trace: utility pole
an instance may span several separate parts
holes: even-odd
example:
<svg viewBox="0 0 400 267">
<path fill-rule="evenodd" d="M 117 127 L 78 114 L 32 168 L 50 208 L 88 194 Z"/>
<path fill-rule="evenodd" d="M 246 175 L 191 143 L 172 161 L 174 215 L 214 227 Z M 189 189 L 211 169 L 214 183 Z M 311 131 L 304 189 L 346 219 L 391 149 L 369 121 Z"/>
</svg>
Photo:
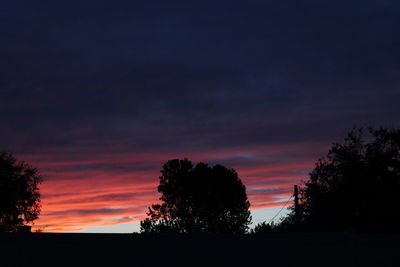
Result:
<svg viewBox="0 0 400 267">
<path fill-rule="evenodd" d="M 298 193 L 298 186 L 296 185 L 294 185 L 294 202 L 295 208 L 294 206 L 295 216 L 295 223 L 298 227 L 300 220 L 299 208 Z"/>
</svg>

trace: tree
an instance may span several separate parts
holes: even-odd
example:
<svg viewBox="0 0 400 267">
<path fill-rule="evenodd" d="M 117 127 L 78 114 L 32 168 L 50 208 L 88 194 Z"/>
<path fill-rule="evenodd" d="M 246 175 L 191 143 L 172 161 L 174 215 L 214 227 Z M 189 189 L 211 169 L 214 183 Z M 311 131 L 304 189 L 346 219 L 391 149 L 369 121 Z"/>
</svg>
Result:
<svg viewBox="0 0 400 267">
<path fill-rule="evenodd" d="M 253 234 L 258 234 L 262 233 L 262 234 L 266 233 L 270 233 L 274 232 L 276 227 L 274 223 L 273 222 L 269 223 L 265 222 L 262 222 L 258 224 L 252 229 L 251 229 L 250 233 Z"/>
<path fill-rule="evenodd" d="M 18 226 L 22 226 L 37 219 L 40 213 L 40 195 L 38 185 L 43 181 L 37 170 L 24 162 L 18 162 L 11 153 L 1 152 L 0 155 L 0 232 L 12 232 L 16 231 Z"/>
<path fill-rule="evenodd" d="M 176 159 L 167 162 L 161 171 L 160 182 L 158 188 L 158 192 L 162 194 L 160 198 L 162 204 L 155 204 L 150 207 L 147 215 L 150 216 L 141 222 L 141 232 L 176 232 L 180 233 L 201 232 L 225 232 L 242 233 L 246 232 L 251 221 L 249 208 L 250 204 L 247 198 L 245 187 L 239 178 L 235 170 L 219 165 L 211 167 L 204 163 L 199 163 L 194 167 L 191 161 L 187 159 L 180 160 Z"/>
<path fill-rule="evenodd" d="M 325 158 L 319 159 L 301 191 L 300 218 L 302 228 L 323 231 L 343 231 L 343 229 L 350 228 L 357 231 L 369 232 L 398 231 L 400 223 L 400 208 L 399 204 L 400 180 L 400 130 L 394 129 L 371 129 L 355 128 L 348 134 L 343 143 L 334 143 Z M 292 208 L 292 212 L 285 220 L 293 223 L 294 212 Z"/>
</svg>

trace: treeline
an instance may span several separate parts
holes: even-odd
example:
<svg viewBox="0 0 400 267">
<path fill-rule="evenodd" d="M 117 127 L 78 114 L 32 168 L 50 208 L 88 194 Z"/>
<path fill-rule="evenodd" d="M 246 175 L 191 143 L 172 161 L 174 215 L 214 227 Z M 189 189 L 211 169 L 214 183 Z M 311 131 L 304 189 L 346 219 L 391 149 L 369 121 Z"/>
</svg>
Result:
<svg viewBox="0 0 400 267">
<path fill-rule="evenodd" d="M 193 164 L 189 159 L 175 159 L 169 161 L 162 167 L 158 191 L 161 195 L 159 204 L 154 204 L 148 209 L 147 218 L 140 222 L 141 233 L 242 233 L 301 232 L 399 232 L 400 212 L 398 196 L 400 189 L 400 129 L 353 128 L 342 142 L 333 144 L 326 156 L 317 161 L 315 167 L 300 187 L 298 205 L 289 207 L 289 213 L 277 223 L 262 223 L 249 230 L 251 219 L 249 205 L 245 187 L 235 170 L 221 165 L 210 166 L 204 163 Z M 38 185 L 43 181 L 36 169 L 25 163 L 20 163 L 9 153 L 0 153 L 0 231 L 12 232 L 38 218 L 40 211 L 40 197 Z"/>
<path fill-rule="evenodd" d="M 256 233 L 285 232 L 359 232 L 369 233 L 373 232 L 386 233 L 400 232 L 400 208 L 399 204 L 400 180 L 400 130 L 392 129 L 354 128 L 347 135 L 342 143 L 334 143 L 325 157 L 318 160 L 313 170 L 301 188 L 298 207 L 291 206 L 289 214 L 278 223 L 262 223 L 256 226 L 251 232 Z"/>
</svg>

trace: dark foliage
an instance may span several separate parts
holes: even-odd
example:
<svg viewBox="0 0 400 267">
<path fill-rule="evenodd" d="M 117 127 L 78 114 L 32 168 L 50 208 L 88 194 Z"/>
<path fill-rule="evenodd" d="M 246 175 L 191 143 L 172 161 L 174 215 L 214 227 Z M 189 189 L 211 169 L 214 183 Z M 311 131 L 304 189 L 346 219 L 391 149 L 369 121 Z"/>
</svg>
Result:
<svg viewBox="0 0 400 267">
<path fill-rule="evenodd" d="M 247 231 L 251 218 L 249 208 L 250 204 L 247 198 L 245 186 L 242 183 L 235 170 L 219 165 L 211 167 L 204 163 L 199 163 L 194 167 L 191 161 L 187 159 L 181 160 L 175 159 L 167 162 L 161 171 L 160 182 L 158 190 L 162 195 L 160 199 L 163 204 L 156 204 L 149 208 L 148 218 L 141 222 L 141 232 L 177 232 L 181 233 L 200 232 L 224 232 L 243 233 Z"/>
<path fill-rule="evenodd" d="M 32 222 L 37 219 L 40 213 L 40 195 L 38 186 L 43 180 L 36 169 L 23 162 L 17 162 L 13 155 L 9 153 L 2 152 L 0 155 L 0 232 L 12 232 L 16 231 L 18 226 L 23 226 L 24 224 Z"/>
<path fill-rule="evenodd" d="M 276 231 L 276 226 L 273 222 L 271 223 L 262 222 L 262 223 L 257 224 L 254 228 L 250 230 L 251 235 L 252 234 L 265 233 L 271 233 Z"/>
<path fill-rule="evenodd" d="M 326 157 L 318 161 L 314 170 L 310 173 L 310 177 L 300 192 L 301 198 L 299 217 L 301 222 L 297 226 L 294 222 L 295 214 L 293 208 L 289 216 L 282 221 L 280 229 L 295 229 L 299 231 L 315 231 L 334 232 L 347 230 L 365 232 L 398 232 L 400 224 L 400 208 L 398 199 L 400 190 L 400 130 L 392 129 L 382 129 L 376 130 L 372 129 L 354 128 L 347 136 L 343 143 L 335 143 L 329 151 Z"/>
</svg>

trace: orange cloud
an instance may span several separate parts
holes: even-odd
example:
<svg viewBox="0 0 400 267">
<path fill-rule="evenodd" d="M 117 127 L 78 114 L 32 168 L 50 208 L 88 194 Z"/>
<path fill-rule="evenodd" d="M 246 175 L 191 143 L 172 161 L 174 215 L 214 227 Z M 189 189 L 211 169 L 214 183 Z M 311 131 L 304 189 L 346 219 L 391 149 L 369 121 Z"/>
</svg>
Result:
<svg viewBox="0 0 400 267">
<path fill-rule="evenodd" d="M 50 155 L 25 155 L 26 161 L 38 168 L 44 176 L 44 182 L 41 187 L 42 199 L 42 213 L 39 220 L 35 222 L 37 227 L 49 232 L 70 232 L 86 230 L 92 227 L 116 225 L 128 222 L 137 222 L 144 218 L 148 206 L 159 201 L 157 190 L 159 171 L 167 159 L 186 157 L 181 153 L 164 153 L 147 152 L 139 154 L 115 153 L 106 156 L 97 154 L 82 156 L 72 159 L 57 153 L 54 157 Z M 200 151 L 196 154 L 186 156 L 194 162 L 202 161 L 221 164 L 232 167 L 236 170 L 246 186 L 252 210 L 282 206 L 292 194 L 293 185 L 300 182 L 314 166 L 314 161 L 302 156 L 301 151 L 306 148 L 304 144 L 296 144 L 285 146 L 269 146 L 263 147 L 257 146 L 229 148 L 219 150 L 211 155 L 206 151 Z"/>
</svg>

